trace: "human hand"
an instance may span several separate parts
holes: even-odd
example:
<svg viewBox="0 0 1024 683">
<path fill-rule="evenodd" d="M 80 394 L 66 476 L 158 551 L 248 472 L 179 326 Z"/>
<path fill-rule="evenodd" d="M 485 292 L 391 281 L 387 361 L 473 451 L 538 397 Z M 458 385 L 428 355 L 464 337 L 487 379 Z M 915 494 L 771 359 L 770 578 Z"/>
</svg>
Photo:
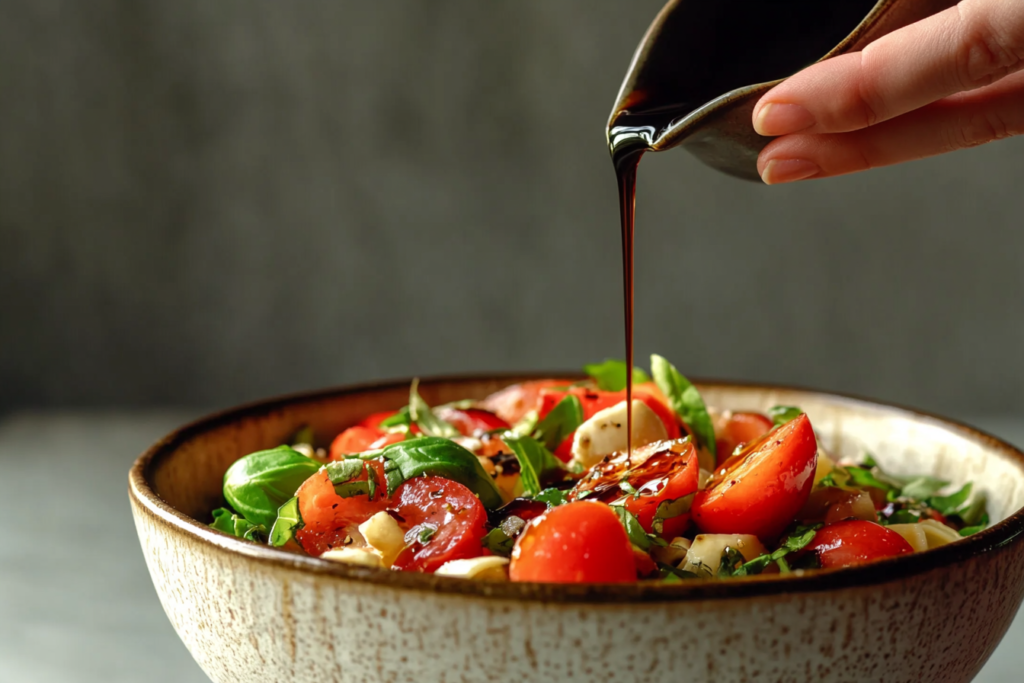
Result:
<svg viewBox="0 0 1024 683">
<path fill-rule="evenodd" d="M 769 143 L 758 158 L 758 171 L 767 185 L 840 175 L 932 156 L 1024 133 L 1024 0 L 963 0 L 957 6 L 880 38 L 860 52 L 843 55 L 814 65 L 784 81 L 764 95 L 753 110 L 754 129 L 763 136 L 781 136 Z"/>
</svg>

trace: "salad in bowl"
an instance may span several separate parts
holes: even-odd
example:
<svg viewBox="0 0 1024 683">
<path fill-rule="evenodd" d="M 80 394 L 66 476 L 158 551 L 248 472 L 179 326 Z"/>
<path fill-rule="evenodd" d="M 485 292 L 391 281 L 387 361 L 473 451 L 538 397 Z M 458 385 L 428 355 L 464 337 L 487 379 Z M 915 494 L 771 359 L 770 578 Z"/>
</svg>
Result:
<svg viewBox="0 0 1024 683">
<path fill-rule="evenodd" d="M 968 482 L 953 483 L 931 476 L 896 476 L 882 470 L 868 452 L 856 460 L 834 458 L 819 446 L 810 418 L 797 406 L 776 406 L 765 412 L 733 412 L 706 405 L 697 389 L 667 359 L 654 355 L 649 374 L 617 360 L 586 366 L 587 380 L 535 380 L 512 385 L 484 398 L 429 406 L 412 381 L 407 405 L 397 410 L 371 413 L 324 444 L 315 444 L 311 429 L 300 430 L 287 445 L 252 453 L 235 461 L 224 475 L 223 496 L 228 506 L 213 510 L 211 528 L 287 551 L 360 566 L 494 581 L 572 583 L 684 582 L 847 567 L 946 546 L 987 526 L 986 497 Z M 627 402 L 626 379 L 631 379 L 632 402 Z"/>
</svg>

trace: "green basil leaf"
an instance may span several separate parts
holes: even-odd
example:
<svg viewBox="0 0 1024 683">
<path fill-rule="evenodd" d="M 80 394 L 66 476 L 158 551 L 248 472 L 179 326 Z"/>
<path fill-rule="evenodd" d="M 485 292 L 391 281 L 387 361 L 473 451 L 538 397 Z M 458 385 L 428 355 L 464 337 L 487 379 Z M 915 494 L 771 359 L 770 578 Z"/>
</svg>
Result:
<svg viewBox="0 0 1024 683">
<path fill-rule="evenodd" d="M 928 476 L 922 476 L 909 480 L 902 488 L 901 495 L 909 498 L 920 499 L 925 499 L 933 496 L 950 483 L 948 481 Z"/>
<path fill-rule="evenodd" d="M 320 463 L 299 453 L 286 445 L 275 449 L 252 453 L 236 461 L 225 473 L 223 487 L 224 497 L 250 523 L 270 528 L 277 517 L 278 508 L 295 494 L 300 485 L 321 468 Z"/>
<path fill-rule="evenodd" d="M 220 508 L 212 512 L 215 521 L 209 525 L 215 529 L 239 538 L 256 542 L 264 542 L 266 538 L 266 528 L 262 525 L 254 525 L 238 515 L 225 508 Z"/>
<path fill-rule="evenodd" d="M 672 500 L 663 501 L 657 506 L 652 523 L 652 528 L 655 533 L 659 534 L 663 533 L 663 526 L 665 520 L 681 516 L 690 512 L 691 506 L 696 494 L 695 493 Z"/>
<path fill-rule="evenodd" d="M 689 571 L 683 570 L 671 565 L 659 562 L 656 562 L 656 566 L 664 573 L 663 583 L 672 583 L 702 578 L 697 574 Z"/>
<path fill-rule="evenodd" d="M 348 498 L 363 495 L 369 496 L 369 485 L 367 481 L 353 481 L 340 484 L 333 486 L 337 495 L 343 498 Z"/>
<path fill-rule="evenodd" d="M 720 562 L 717 574 L 718 578 L 730 578 L 742 575 L 738 573 L 746 563 L 745 557 L 737 550 L 727 546 L 723 551 Z"/>
<path fill-rule="evenodd" d="M 600 390 L 609 391 L 620 391 L 626 388 L 627 382 L 627 364 L 621 360 L 608 359 L 601 363 L 584 365 L 584 372 L 595 381 Z M 649 382 L 650 378 L 644 370 L 634 367 L 632 380 L 634 384 Z"/>
<path fill-rule="evenodd" d="M 387 446 L 379 455 L 385 459 L 385 474 L 389 496 L 404 481 L 422 475 L 440 476 L 458 482 L 471 490 L 486 508 L 494 509 L 502 505 L 501 495 L 493 480 L 486 472 L 475 455 L 450 439 L 430 436 L 421 436 Z"/>
<path fill-rule="evenodd" d="M 714 429 L 707 409 L 698 391 L 674 366 L 661 356 L 654 354 L 651 358 L 651 367 L 655 383 L 668 399 L 672 408 L 694 435 L 698 446 L 704 448 L 713 456 L 717 453 Z"/>
<path fill-rule="evenodd" d="M 270 534 L 270 544 L 276 547 L 283 546 L 293 539 L 295 532 L 303 528 L 303 523 L 299 509 L 298 497 L 293 497 L 280 506 Z"/>
<path fill-rule="evenodd" d="M 354 479 L 362 473 L 365 467 L 364 463 L 361 459 L 354 458 L 329 462 L 325 467 L 331 483 L 336 485 L 345 483 Z"/>
<path fill-rule="evenodd" d="M 511 432 L 506 432 L 503 438 L 504 443 L 510 447 L 516 456 L 520 466 L 520 476 L 524 492 L 530 496 L 534 496 L 542 492 L 542 483 L 554 475 L 563 472 L 562 463 L 542 444 L 532 437 L 515 435 Z"/>
<path fill-rule="evenodd" d="M 927 504 L 932 508 L 944 515 L 951 515 L 956 513 L 967 501 L 970 497 L 972 489 L 972 483 L 968 482 L 958 491 L 948 496 L 933 496 L 928 499 Z"/>
<path fill-rule="evenodd" d="M 980 518 L 977 524 L 964 527 L 959 531 L 960 537 L 965 537 L 981 531 L 987 527 L 989 523 L 989 518 L 987 513 L 983 513 Z"/>
<path fill-rule="evenodd" d="M 779 426 L 784 424 L 800 416 L 803 412 L 800 408 L 789 406 L 783 406 L 779 405 L 773 407 L 768 410 L 768 415 L 773 421 L 774 425 Z"/>
<path fill-rule="evenodd" d="M 514 544 L 514 539 L 508 536 L 501 527 L 496 527 L 485 535 L 482 541 L 482 545 L 496 555 L 504 557 L 510 557 Z"/>
<path fill-rule="evenodd" d="M 412 383 L 410 390 L 409 411 L 411 419 L 418 425 L 423 433 L 429 436 L 452 438 L 460 437 L 461 434 L 456 427 L 436 416 L 428 405 L 418 393 L 419 381 L 417 377 Z"/>
<path fill-rule="evenodd" d="M 541 491 L 536 495 L 535 494 L 534 499 L 545 503 L 550 507 L 556 507 L 567 503 L 565 492 L 561 490 L 553 488 L 549 488 Z"/>
<path fill-rule="evenodd" d="M 664 540 L 650 534 L 647 534 L 636 517 L 622 505 L 618 504 L 614 504 L 610 506 L 619 518 L 625 529 L 630 542 L 641 550 L 647 553 L 652 545 L 663 546 L 668 545 Z"/>
<path fill-rule="evenodd" d="M 898 509 L 886 516 L 880 514 L 880 523 L 886 526 L 894 524 L 912 524 L 921 521 L 921 515 L 920 511 L 912 509 Z"/>
<path fill-rule="evenodd" d="M 417 538 L 418 542 L 422 545 L 427 545 L 437 532 L 437 528 L 425 524 L 421 526 Z"/>
<path fill-rule="evenodd" d="M 764 554 L 744 563 L 733 571 L 732 576 L 737 577 L 759 575 L 774 561 L 771 554 Z"/>
<path fill-rule="evenodd" d="M 877 488 L 885 491 L 889 491 L 898 488 L 889 483 L 878 478 L 872 470 L 854 466 L 846 469 L 846 473 L 849 475 L 851 483 L 855 486 L 863 488 Z"/>
<path fill-rule="evenodd" d="M 413 422 L 410 412 L 409 405 L 402 408 L 396 413 L 383 420 L 379 423 L 378 427 L 386 431 L 394 431 L 405 432 L 409 430 Z"/>
<path fill-rule="evenodd" d="M 863 467 L 869 469 L 873 468 L 878 467 L 878 463 L 876 461 L 870 453 L 865 453 L 862 464 Z"/>
<path fill-rule="evenodd" d="M 584 422 L 584 416 L 582 406 L 578 397 L 570 394 L 564 397 L 536 426 L 532 436 L 545 445 L 549 450 L 553 451 Z"/>
<path fill-rule="evenodd" d="M 979 492 L 973 497 L 968 505 L 957 513 L 961 520 L 966 526 L 987 525 L 988 521 L 987 506 L 987 497 L 983 492 Z"/>
<path fill-rule="evenodd" d="M 782 542 L 779 549 L 772 554 L 774 559 L 778 559 L 791 552 L 797 552 L 803 549 L 812 542 L 815 537 L 817 532 L 823 526 L 820 522 L 813 525 L 799 526 L 789 535 Z M 780 555 L 776 556 L 782 550 L 787 551 Z"/>
<path fill-rule="evenodd" d="M 530 410 L 518 421 L 512 426 L 511 430 L 514 434 L 522 436 L 528 436 L 533 434 L 538 424 L 538 410 Z"/>
</svg>

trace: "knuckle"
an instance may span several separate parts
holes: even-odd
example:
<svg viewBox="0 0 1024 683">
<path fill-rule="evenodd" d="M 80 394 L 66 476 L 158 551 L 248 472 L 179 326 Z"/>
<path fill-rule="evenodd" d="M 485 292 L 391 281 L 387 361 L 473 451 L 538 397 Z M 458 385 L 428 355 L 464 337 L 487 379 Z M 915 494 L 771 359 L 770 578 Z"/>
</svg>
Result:
<svg viewBox="0 0 1024 683">
<path fill-rule="evenodd" d="M 974 147 L 1011 137 L 1015 132 L 1004 117 L 999 112 L 989 111 L 979 111 L 961 117 L 950 130 L 944 143 L 948 151 L 952 151 Z"/>
<path fill-rule="evenodd" d="M 874 77 L 874 67 L 871 58 L 871 45 L 861 53 L 860 73 L 857 81 L 856 95 L 860 127 L 864 128 L 872 126 L 884 119 L 885 108 L 883 99 L 876 88 L 878 79 Z"/>
<path fill-rule="evenodd" d="M 1011 35 L 989 17 L 990 12 L 971 0 L 965 0 L 957 5 L 960 19 L 960 35 L 955 44 L 956 79 L 963 90 L 971 90 L 988 85 L 1021 68 L 1024 54 L 1024 36 Z"/>
</svg>

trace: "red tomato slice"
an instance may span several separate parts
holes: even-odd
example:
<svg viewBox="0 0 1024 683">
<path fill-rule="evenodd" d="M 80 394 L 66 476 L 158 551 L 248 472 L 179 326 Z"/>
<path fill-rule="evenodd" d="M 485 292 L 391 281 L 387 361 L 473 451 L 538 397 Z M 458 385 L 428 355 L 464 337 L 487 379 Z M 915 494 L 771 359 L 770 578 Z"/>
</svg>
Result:
<svg viewBox="0 0 1024 683">
<path fill-rule="evenodd" d="M 518 421 L 528 412 L 538 408 L 540 392 L 544 389 L 570 385 L 573 380 L 548 379 L 531 381 L 513 385 L 492 394 L 479 403 L 480 407 L 493 412 L 508 423 L 512 424 Z"/>
<path fill-rule="evenodd" d="M 497 415 L 487 410 L 476 408 L 463 409 L 451 408 L 441 408 L 437 412 L 440 417 L 454 426 L 465 436 L 474 436 L 500 429 L 508 429 L 511 425 Z"/>
<path fill-rule="evenodd" d="M 572 458 L 572 447 L 574 440 L 574 432 L 561 442 L 554 452 L 553 454 L 563 463 L 568 463 Z"/>
<path fill-rule="evenodd" d="M 332 442 L 330 449 L 330 456 L 332 460 L 339 460 L 348 455 L 362 453 L 375 447 L 374 443 L 386 435 L 384 431 L 377 428 L 358 425 L 349 428 L 339 434 Z"/>
<path fill-rule="evenodd" d="M 836 568 L 862 564 L 885 558 L 914 553 L 913 548 L 900 534 L 877 523 L 863 520 L 849 520 L 831 524 L 819 530 L 805 551 L 817 554 L 822 568 Z"/>
<path fill-rule="evenodd" d="M 775 539 L 791 523 L 808 498 L 812 487 L 817 461 L 817 445 L 813 429 L 806 415 L 801 415 L 750 444 L 719 467 L 705 489 L 697 493 L 692 509 L 694 522 L 701 531 L 707 533 L 753 534 L 764 540 Z"/>
<path fill-rule="evenodd" d="M 296 532 L 296 539 L 306 552 L 316 557 L 329 549 L 342 546 L 352 529 L 387 507 L 383 462 L 376 460 L 367 462 L 375 470 L 378 485 L 377 493 L 372 499 L 365 494 L 344 498 L 338 495 L 326 472 L 322 470 L 307 479 L 299 488 L 297 494 L 300 512 L 304 527 Z M 367 471 L 365 467 L 363 472 L 355 480 L 366 481 Z"/>
<path fill-rule="evenodd" d="M 486 532 L 487 514 L 485 508 L 468 488 L 456 482 L 442 477 L 429 476 L 411 479 L 400 486 L 395 492 L 390 507 L 403 519 L 398 523 L 407 533 L 407 541 L 411 544 L 404 549 L 392 567 L 409 571 L 433 572 L 447 561 L 477 557 L 483 555 L 482 540 Z M 434 530 L 425 543 L 420 541 L 421 532 L 426 529 Z"/>
<path fill-rule="evenodd" d="M 717 456 L 719 465 L 723 464 L 735 452 L 736 448 L 744 444 L 757 440 L 772 429 L 774 423 L 767 417 L 759 413 L 741 412 L 732 414 L 717 436 Z"/>
<path fill-rule="evenodd" d="M 360 426 L 380 429 L 380 423 L 389 418 L 401 412 L 397 410 L 374 412 L 359 423 Z M 410 426 L 410 432 L 417 434 L 421 431 L 415 423 Z"/>
<path fill-rule="evenodd" d="M 623 501 L 625 508 L 635 515 L 647 533 L 660 533 L 666 540 L 681 535 L 689 524 L 690 514 L 687 512 L 661 520 L 660 529 L 655 530 L 655 518 L 659 505 L 691 496 L 698 491 L 699 463 L 695 446 L 689 441 L 677 441 L 670 444 L 660 442 L 635 449 L 629 460 L 625 453 L 594 466 L 585 477 L 569 492 L 568 499 L 575 500 L 588 491 L 587 498 L 609 503 Z M 622 482 L 628 483 L 638 494 L 630 494 L 623 490 Z"/>
<path fill-rule="evenodd" d="M 579 501 L 556 507 L 531 521 L 516 541 L 511 558 L 510 580 L 558 583 L 614 583 L 635 582 L 637 578 L 632 547 L 621 523 L 611 508 L 601 502 Z"/>
</svg>

